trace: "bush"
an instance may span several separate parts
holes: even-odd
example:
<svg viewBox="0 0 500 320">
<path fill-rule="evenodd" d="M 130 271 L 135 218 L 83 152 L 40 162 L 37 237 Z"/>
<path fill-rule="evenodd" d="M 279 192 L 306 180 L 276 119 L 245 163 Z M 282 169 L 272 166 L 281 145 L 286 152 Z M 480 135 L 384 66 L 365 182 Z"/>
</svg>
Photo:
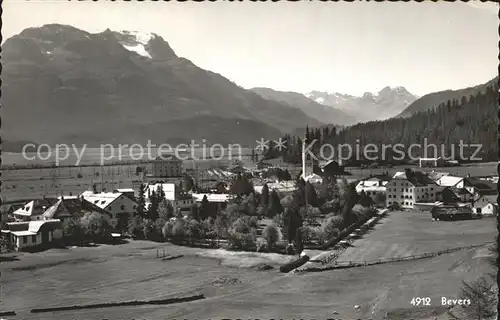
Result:
<svg viewBox="0 0 500 320">
<path fill-rule="evenodd" d="M 109 217 L 97 212 L 88 212 L 81 218 L 80 223 L 84 232 L 85 236 L 89 239 L 96 241 L 106 241 L 110 240 L 111 236 L 111 220 Z"/>
<path fill-rule="evenodd" d="M 174 221 L 170 220 L 167 222 L 166 222 L 162 228 L 162 234 L 164 238 L 164 239 L 168 239 L 172 238 L 173 234 L 173 231 Z"/>
<path fill-rule="evenodd" d="M 135 239 L 144 239 L 144 224 L 143 219 L 139 216 L 135 216 L 132 220 L 129 227 L 129 234 Z"/>
<path fill-rule="evenodd" d="M 179 218 L 177 218 L 174 223 L 172 230 L 172 239 L 174 243 L 182 243 L 185 237 L 186 233 L 186 224 L 184 220 Z"/>
<path fill-rule="evenodd" d="M 252 216 L 249 220 L 249 224 L 250 228 L 252 228 L 257 229 L 258 227 L 258 218 L 254 216 Z"/>
<path fill-rule="evenodd" d="M 201 239 L 203 236 L 203 230 L 202 226 L 197 220 L 193 219 L 186 224 L 185 229 L 185 233 L 186 237 L 188 237 L 191 243 L 191 244 L 197 239 Z"/>
<path fill-rule="evenodd" d="M 271 251 L 274 246 L 279 239 L 279 233 L 278 229 L 274 224 L 266 226 L 266 227 L 263 232 L 263 237 L 266 241 L 268 250 Z"/>
<path fill-rule="evenodd" d="M 229 236 L 229 240 L 228 238 L 230 248 L 235 249 L 250 249 L 250 248 L 255 246 L 255 235 L 251 233 L 250 233 L 231 232 Z"/>
<path fill-rule="evenodd" d="M 340 227 L 343 223 L 343 221 L 342 217 L 338 216 L 327 219 L 322 225 L 321 228 L 321 232 L 320 236 L 323 241 L 329 241 L 330 239 L 338 237 L 340 230 L 339 232 Z"/>
</svg>

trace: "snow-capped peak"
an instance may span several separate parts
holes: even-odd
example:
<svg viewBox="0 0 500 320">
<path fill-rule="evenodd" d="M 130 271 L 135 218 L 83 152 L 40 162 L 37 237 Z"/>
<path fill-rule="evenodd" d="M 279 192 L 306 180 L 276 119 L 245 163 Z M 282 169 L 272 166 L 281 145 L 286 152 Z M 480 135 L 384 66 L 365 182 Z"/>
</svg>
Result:
<svg viewBox="0 0 500 320">
<path fill-rule="evenodd" d="M 132 52 L 134 52 L 142 56 L 150 59 L 152 58 L 149 52 L 147 51 L 145 46 L 149 43 L 150 40 L 156 37 L 156 34 L 152 33 L 143 32 L 135 31 L 124 31 L 118 32 L 126 37 L 119 42 L 126 49 Z"/>
<path fill-rule="evenodd" d="M 147 32 L 132 31 L 128 31 L 124 30 L 119 33 L 121 33 L 125 35 L 130 35 L 134 36 L 136 41 L 141 44 L 144 45 L 148 44 L 148 43 L 152 38 L 156 37 L 156 34 Z"/>
</svg>

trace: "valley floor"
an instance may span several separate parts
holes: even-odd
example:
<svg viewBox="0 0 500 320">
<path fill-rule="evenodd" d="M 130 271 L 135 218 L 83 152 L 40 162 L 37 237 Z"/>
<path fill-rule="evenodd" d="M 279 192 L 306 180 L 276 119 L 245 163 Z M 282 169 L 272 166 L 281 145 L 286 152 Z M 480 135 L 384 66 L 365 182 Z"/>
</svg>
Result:
<svg viewBox="0 0 500 320">
<path fill-rule="evenodd" d="M 485 260 L 489 253 L 485 247 L 446 254 L 434 258 L 364 267 L 312 273 L 281 274 L 276 268 L 294 258 L 254 253 L 225 254 L 220 252 L 140 241 L 133 241 L 124 245 L 83 248 L 56 249 L 34 254 L 19 253 L 13 254 L 19 260 L 2 263 L 2 310 L 15 310 L 18 315 L 7 319 L 21 319 L 34 318 L 29 309 L 55 306 L 155 299 L 185 296 L 202 293 L 206 296 L 206 300 L 162 306 L 148 306 L 93 309 L 36 314 L 36 319 L 158 319 L 287 318 L 394 319 L 431 319 L 445 310 L 440 304 L 441 296 L 456 298 L 459 292 L 462 280 L 471 280 L 492 270 Z M 345 252 L 347 258 L 359 250 L 362 257 L 369 255 L 383 255 L 397 244 L 403 248 L 411 242 L 425 252 L 431 249 L 441 250 L 457 241 L 484 243 L 493 240 L 495 232 L 494 219 L 486 219 L 471 221 L 434 223 L 419 213 L 406 212 L 399 215 L 393 213 L 362 239 L 353 243 L 352 253 Z M 167 261 L 156 258 L 156 248 L 165 248 L 166 253 L 171 255 L 184 254 L 183 258 Z M 415 307 L 410 304 L 412 297 L 428 297 L 432 299 L 431 307 Z M 260 271 L 253 267 L 262 261 L 275 266 L 274 270 Z M 390 242 L 385 249 L 381 245 L 385 238 Z"/>
</svg>

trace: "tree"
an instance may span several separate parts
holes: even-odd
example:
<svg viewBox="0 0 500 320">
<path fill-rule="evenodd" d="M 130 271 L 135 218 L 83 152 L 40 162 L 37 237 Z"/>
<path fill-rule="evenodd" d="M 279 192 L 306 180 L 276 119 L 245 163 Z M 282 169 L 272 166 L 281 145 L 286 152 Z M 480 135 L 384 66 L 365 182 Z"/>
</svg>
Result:
<svg viewBox="0 0 500 320">
<path fill-rule="evenodd" d="M 162 234 L 164 239 L 167 239 L 172 238 L 173 232 L 173 227 L 175 222 L 171 220 L 169 221 L 167 221 L 162 228 Z"/>
<path fill-rule="evenodd" d="M 71 218 L 67 223 L 63 225 L 63 231 L 64 237 L 70 240 L 71 241 L 81 242 L 83 239 L 85 235 L 85 231 L 80 222 L 77 218 Z"/>
<path fill-rule="evenodd" d="M 179 218 L 177 218 L 174 223 L 172 230 L 172 236 L 173 242 L 177 243 L 181 243 L 183 241 L 186 234 L 186 224 L 184 220 Z"/>
<path fill-rule="evenodd" d="M 334 217 L 328 218 L 321 226 L 321 237 L 324 241 L 328 241 L 333 238 L 337 237 L 339 233 L 339 229 L 343 227 L 343 221 L 341 216 L 336 216 Z"/>
<path fill-rule="evenodd" d="M 167 200 L 163 198 L 162 202 L 161 200 L 158 206 L 158 214 L 159 218 L 163 219 L 163 220 L 167 221 L 173 217 L 174 215 L 174 209 L 170 201 Z"/>
<path fill-rule="evenodd" d="M 218 243 L 221 238 L 226 238 L 228 234 L 229 223 L 229 219 L 226 215 L 222 214 L 217 216 L 214 222 L 215 228 L 216 234 L 217 232 L 218 241 Z"/>
<path fill-rule="evenodd" d="M 362 205 L 364 207 L 370 207 L 373 203 L 373 202 L 372 198 L 367 195 L 364 191 L 365 190 L 362 190 L 358 201 L 358 204 Z"/>
<path fill-rule="evenodd" d="M 254 192 L 253 184 L 249 181 L 247 176 L 245 175 L 238 174 L 238 175 L 233 181 L 230 188 L 230 193 L 236 195 L 240 197 L 244 195 L 248 195 Z"/>
<path fill-rule="evenodd" d="M 110 236 L 111 232 L 111 223 L 110 218 L 100 213 L 96 212 L 86 212 L 80 221 L 82 228 L 84 232 L 87 237 L 93 240 L 98 241 L 108 240 Z"/>
<path fill-rule="evenodd" d="M 295 252 L 300 255 L 302 253 L 303 249 L 303 242 L 302 229 L 300 226 L 297 230 L 295 237 L 294 244 L 295 242 Z"/>
<path fill-rule="evenodd" d="M 461 306 L 461 312 L 466 316 L 465 319 L 475 319 L 479 320 L 490 319 L 496 315 L 496 310 L 497 301 L 493 281 L 491 281 L 482 276 L 472 283 L 463 282 L 463 286 L 461 290 L 461 298 L 470 301 L 470 305 L 465 305 Z"/>
<path fill-rule="evenodd" d="M 144 237 L 144 224 L 143 219 L 141 216 L 137 215 L 132 218 L 129 228 L 129 234 L 135 239 L 143 239 Z"/>
<path fill-rule="evenodd" d="M 279 239 L 279 232 L 277 228 L 274 224 L 270 224 L 272 225 L 267 225 L 262 234 L 267 243 L 267 248 L 270 253 L 272 249 L 276 243 Z"/>
<path fill-rule="evenodd" d="M 186 224 L 185 233 L 189 240 L 191 245 L 193 244 L 195 239 L 201 239 L 203 235 L 203 230 L 201 225 L 197 220 L 193 219 Z"/>
<path fill-rule="evenodd" d="M 269 188 L 267 184 L 264 184 L 263 189 L 262 187 L 261 200 L 261 206 L 264 207 L 268 207 L 269 205 L 269 201 L 270 195 Z"/>
<path fill-rule="evenodd" d="M 287 224 L 288 238 L 288 242 L 290 243 L 294 241 L 296 237 L 297 230 L 302 226 L 302 218 L 301 218 L 297 208 L 298 207 L 292 206 L 285 211 L 285 216 L 286 214 L 288 222 Z"/>
<path fill-rule="evenodd" d="M 186 192 L 186 193 L 193 190 L 194 188 L 194 181 L 192 177 L 186 174 L 184 177 L 184 182 L 183 184 L 184 188 L 184 192 Z"/>
<path fill-rule="evenodd" d="M 157 192 L 153 191 L 152 191 L 150 196 L 150 200 L 151 204 L 148 209 L 147 214 L 148 219 L 152 220 L 153 221 L 157 219 L 159 215 L 158 212 L 158 208 L 160 199 L 158 196 Z"/>
<path fill-rule="evenodd" d="M 278 193 L 275 191 L 277 190 L 272 190 L 270 195 L 269 212 L 269 217 L 274 217 L 274 216 L 283 212 L 283 207 L 281 204 L 281 202 Z"/>
<path fill-rule="evenodd" d="M 146 186 L 143 184 L 141 184 L 139 188 L 139 192 L 138 197 L 136 211 L 136 215 L 140 217 L 144 217 L 145 213 L 145 198 Z"/>
<path fill-rule="evenodd" d="M 386 200 L 386 195 L 384 193 L 378 192 L 375 196 L 375 203 L 380 206 L 385 206 Z"/>
<path fill-rule="evenodd" d="M 307 198 L 307 203 L 314 206 L 317 204 L 317 194 L 315 189 L 313 185 L 308 181 L 305 185 L 305 190 Z"/>
<path fill-rule="evenodd" d="M 200 212 L 200 216 L 202 220 L 203 220 L 211 216 L 210 204 L 208 200 L 207 195 L 204 195 L 202 201 L 201 200 Z"/>
<path fill-rule="evenodd" d="M 344 205 L 342 209 L 342 215 L 344 220 L 347 225 L 351 224 L 353 219 L 352 214 L 352 209 L 357 202 L 359 197 L 355 189 L 355 188 L 354 184 L 348 184 L 344 186 L 343 196 L 344 200 Z"/>
</svg>

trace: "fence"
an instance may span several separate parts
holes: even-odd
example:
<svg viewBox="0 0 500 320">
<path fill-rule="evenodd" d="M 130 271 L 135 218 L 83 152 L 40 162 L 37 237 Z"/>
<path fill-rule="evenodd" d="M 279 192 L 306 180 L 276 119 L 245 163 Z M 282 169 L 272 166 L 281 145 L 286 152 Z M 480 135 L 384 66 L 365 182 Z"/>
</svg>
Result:
<svg viewBox="0 0 500 320">
<path fill-rule="evenodd" d="M 484 246 L 489 243 L 484 243 L 484 244 L 461 247 L 452 248 L 434 252 L 431 252 L 414 255 L 399 257 L 384 258 L 375 260 L 355 261 L 351 261 L 339 262 L 335 261 L 331 264 L 319 267 L 311 267 L 299 271 L 305 271 L 314 272 L 345 268 L 360 267 L 381 264 L 414 260 L 429 258 L 438 256 L 444 254 L 450 253 L 462 250 L 466 250 L 470 249 Z"/>
</svg>

